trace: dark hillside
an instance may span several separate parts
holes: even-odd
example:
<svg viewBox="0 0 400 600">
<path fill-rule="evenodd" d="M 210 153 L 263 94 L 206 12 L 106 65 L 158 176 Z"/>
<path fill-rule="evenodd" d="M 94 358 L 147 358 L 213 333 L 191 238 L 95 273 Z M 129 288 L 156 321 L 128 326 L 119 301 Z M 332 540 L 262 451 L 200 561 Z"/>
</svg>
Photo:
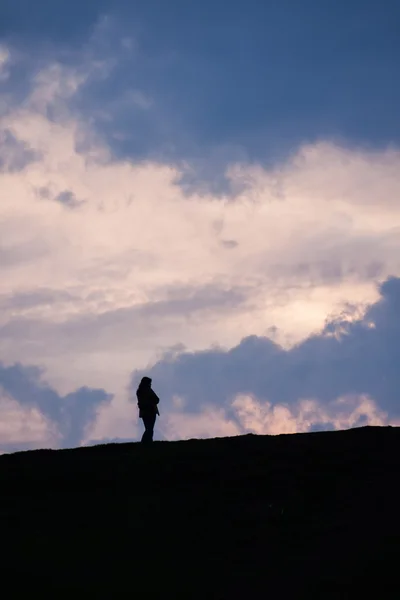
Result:
<svg viewBox="0 0 400 600">
<path fill-rule="evenodd" d="M 156 442 L 148 447 L 138 444 L 113 444 L 72 450 L 24 452 L 0 457 L 2 574 L 2 590 L 10 584 L 15 597 L 29 590 L 41 597 L 49 592 L 55 599 L 62 598 L 234 598 L 302 598 L 339 599 L 364 597 L 399 598 L 400 592 L 397 588 L 400 532 L 398 475 L 399 471 L 400 428 L 368 427 L 346 431 L 274 436 L 244 436 L 233 438 L 176 442 Z"/>
</svg>

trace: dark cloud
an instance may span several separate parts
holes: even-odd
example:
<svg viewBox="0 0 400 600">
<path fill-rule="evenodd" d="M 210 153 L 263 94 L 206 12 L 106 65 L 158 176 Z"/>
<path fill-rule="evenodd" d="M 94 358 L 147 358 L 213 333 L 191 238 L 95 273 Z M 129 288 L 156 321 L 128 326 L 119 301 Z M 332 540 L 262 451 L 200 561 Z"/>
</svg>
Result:
<svg viewBox="0 0 400 600">
<path fill-rule="evenodd" d="M 256 0 L 245 3 L 235 0 L 227 11 L 224 3 L 210 0 L 185 7 L 184 3 L 176 0 L 167 6 L 152 2 L 135 3 L 134 18 L 125 2 L 119 2 L 115 14 L 119 12 L 132 24 L 132 35 L 137 38 L 139 52 L 119 62 L 109 81 L 95 83 L 93 89 L 86 89 L 80 105 L 82 110 L 91 111 L 95 102 L 103 110 L 129 86 L 135 86 L 154 99 L 154 105 L 147 115 L 127 105 L 113 112 L 105 123 L 91 113 L 98 128 L 108 139 L 117 155 L 166 159 L 170 161 L 188 161 L 195 170 L 185 174 L 183 185 L 204 187 L 207 181 L 214 191 L 230 185 L 222 176 L 225 166 L 239 158 L 251 161 L 274 161 L 288 155 L 299 143 L 321 139 L 345 139 L 364 144 L 380 145 L 400 140 L 400 126 L 396 117 L 400 94 L 397 72 L 397 58 L 400 42 L 396 31 L 400 10 L 393 1 L 381 8 L 371 2 L 362 5 L 356 0 L 349 0 L 345 9 L 322 10 L 316 2 L 299 3 L 294 0 L 287 0 L 272 7 Z"/>
<path fill-rule="evenodd" d="M 65 206 L 69 208 L 75 208 L 81 205 L 83 201 L 79 201 L 73 193 L 69 190 L 65 190 L 57 195 L 56 200 Z"/>
<path fill-rule="evenodd" d="M 80 388 L 62 397 L 42 380 L 42 371 L 38 367 L 18 365 L 6 366 L 0 363 L 0 387 L 22 407 L 36 408 L 55 425 L 61 437 L 61 447 L 71 447 L 79 445 L 85 434 L 86 429 L 94 420 L 100 407 L 113 398 L 102 389 L 90 389 L 86 387 Z M 2 448 L 0 439 L 0 450 Z"/>
<path fill-rule="evenodd" d="M 77 299 L 71 293 L 61 290 L 54 290 L 47 288 L 40 289 L 39 288 L 34 291 L 26 292 L 21 292 L 13 294 L 7 294 L 0 295 L 0 308 L 3 310 L 13 310 L 13 311 L 30 309 L 40 307 L 51 305 L 62 302 L 70 302 Z"/>
<path fill-rule="evenodd" d="M 25 143 L 19 140 L 9 130 L 0 131 L 0 172 L 16 172 L 22 170 L 31 163 L 39 160 L 42 156 L 37 152 L 32 149 Z"/>
<path fill-rule="evenodd" d="M 363 318 L 355 320 L 349 318 L 350 310 L 337 318 L 329 321 L 321 333 L 313 336 L 287 351 L 266 337 L 251 336 L 246 338 L 236 347 L 228 351 L 221 349 L 199 352 L 178 354 L 172 351 L 146 372 L 154 381 L 154 385 L 167 405 L 171 404 L 173 395 L 183 396 L 188 401 L 184 408 L 191 411 L 198 411 L 207 404 L 227 406 L 230 400 L 239 393 L 248 393 L 273 403 L 293 403 L 302 398 L 316 398 L 323 402 L 329 402 L 341 396 L 351 394 L 368 394 L 376 401 L 379 407 L 394 417 L 400 416 L 400 404 L 399 400 L 400 378 L 399 360 L 400 352 L 400 279 L 392 277 L 380 287 L 381 300 L 370 306 Z M 131 388 L 134 393 L 138 380 L 146 373 L 137 371 L 133 373 Z"/>
<path fill-rule="evenodd" d="M 326 139 L 377 147 L 400 141 L 400 122 L 397 116 L 400 94 L 398 71 L 400 6 L 395 0 L 381 4 L 371 1 L 350 0 L 330 9 L 313 1 L 283 0 L 273 5 L 255 0 L 230 2 L 228 12 L 222 0 L 189 3 L 179 0 L 164 3 L 159 0 L 89 0 L 85 3 L 38 0 L 32 12 L 30 0 L 2 1 L 0 11 L 0 35 L 5 39 L 18 39 L 32 53 L 39 54 L 43 65 L 44 47 L 50 59 L 80 66 L 83 54 L 99 61 L 113 61 L 115 66 L 109 77 L 91 77 L 75 98 L 74 105 L 107 140 L 116 156 L 167 161 L 181 165 L 189 163 L 193 168 L 185 171 L 182 188 L 221 191 L 230 186 L 224 175 L 226 165 L 238 160 L 272 163 L 285 157 L 302 142 Z M 140 103 L 121 101 L 133 96 L 152 99 L 145 111 Z"/>
</svg>

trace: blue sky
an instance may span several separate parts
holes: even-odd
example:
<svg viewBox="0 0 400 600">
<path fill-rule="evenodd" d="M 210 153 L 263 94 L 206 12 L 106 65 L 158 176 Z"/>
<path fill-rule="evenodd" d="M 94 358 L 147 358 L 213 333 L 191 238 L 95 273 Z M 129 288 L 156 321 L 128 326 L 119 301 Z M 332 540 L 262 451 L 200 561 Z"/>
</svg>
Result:
<svg viewBox="0 0 400 600">
<path fill-rule="evenodd" d="M 78 444 L 95 439 L 138 436 L 135 409 L 130 399 L 131 375 L 153 369 L 168 408 L 158 436 L 166 438 L 237 433 L 256 428 L 260 432 L 354 424 L 360 411 L 383 423 L 398 418 L 393 392 L 377 384 L 384 376 L 396 388 L 390 358 L 396 349 L 388 328 L 379 339 L 390 348 L 373 383 L 370 368 L 363 376 L 363 357 L 356 342 L 345 345 L 351 378 L 337 362 L 344 345 L 326 339 L 326 325 L 344 311 L 352 325 L 349 339 L 358 341 L 364 317 L 381 310 L 385 281 L 397 282 L 400 220 L 399 192 L 400 84 L 398 79 L 400 8 L 397 2 L 260 2 L 117 1 L 77 2 L 45 1 L 3 0 L 0 7 L 0 268 L 1 341 L 0 346 L 0 387 L 4 396 L 2 448 Z M 317 355 L 309 354 L 311 345 L 332 350 L 324 385 L 308 385 L 288 365 L 294 356 L 307 354 L 307 380 L 318 381 Z M 223 380 L 214 376 L 215 393 L 210 395 L 200 376 L 207 356 L 207 382 L 224 356 Z M 279 370 L 269 378 L 267 354 L 270 344 L 277 349 Z M 250 359 L 266 376 L 250 387 L 247 380 Z M 32 388 L 32 404 L 19 394 L 15 372 Z M 378 347 L 378 327 L 367 331 L 370 348 Z M 258 424 L 249 425 L 248 411 L 258 414 Z M 58 409 L 49 411 L 49 389 Z M 314 402 L 311 417 L 303 402 Z"/>
</svg>

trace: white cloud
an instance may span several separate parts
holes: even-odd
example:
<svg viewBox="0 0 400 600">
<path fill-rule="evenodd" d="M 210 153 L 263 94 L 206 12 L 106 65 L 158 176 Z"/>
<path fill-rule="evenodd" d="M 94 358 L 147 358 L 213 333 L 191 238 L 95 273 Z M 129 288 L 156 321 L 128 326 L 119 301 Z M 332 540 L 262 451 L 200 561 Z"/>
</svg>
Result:
<svg viewBox="0 0 400 600">
<path fill-rule="evenodd" d="M 40 113 L 45 112 L 47 108 L 51 107 L 64 108 L 64 102 L 73 96 L 85 81 L 87 77 L 87 73 L 79 73 L 76 69 L 63 67 L 56 63 L 39 72 L 34 79 L 33 89 L 27 104 L 30 110 Z M 56 116 L 61 117 L 60 112 Z M 39 141 L 35 138 L 36 143 Z"/>
<path fill-rule="evenodd" d="M 374 400 L 365 395 L 359 396 L 349 396 L 341 397 L 332 402 L 324 404 L 316 399 L 302 399 L 293 405 L 272 404 L 268 402 L 261 402 L 251 396 L 239 395 L 232 403 L 238 419 L 245 431 L 258 434 L 268 434 L 273 435 L 283 433 L 293 433 L 306 432 L 316 425 L 321 429 L 327 426 L 331 426 L 337 430 L 347 429 L 361 425 L 383 426 L 390 424 L 395 425 L 399 423 L 391 422 L 387 414 L 379 409 Z"/>
<path fill-rule="evenodd" d="M 111 439 L 117 438 L 134 440 L 139 438 L 140 430 L 138 419 L 138 413 L 137 406 L 128 399 L 126 394 L 120 393 L 115 396 L 112 402 L 104 407 L 100 408 L 97 420 L 92 427 L 87 429 L 85 437 L 82 441 L 81 445 L 85 445 L 91 440 L 98 440 L 106 438 Z"/>
<path fill-rule="evenodd" d="M 57 434 L 52 424 L 42 415 L 38 409 L 34 408 L 23 407 L 0 387 L 0 449 L 7 445 L 15 445 L 24 444 L 26 448 L 53 447 L 57 445 L 58 439 Z"/>
<path fill-rule="evenodd" d="M 390 425 L 399 426 L 400 422 L 389 418 L 387 414 L 380 410 L 372 398 L 364 395 L 341 397 L 331 403 L 324 404 L 315 399 L 301 399 L 294 405 L 272 404 L 268 402 L 262 402 L 252 396 L 244 395 L 239 395 L 230 403 L 236 419 L 229 418 L 224 410 L 209 406 L 198 413 L 191 414 L 179 411 L 173 412 L 158 421 L 158 426 L 167 439 L 211 438 L 216 437 L 233 436 L 248 433 L 252 433 L 260 435 L 276 435 L 308 432 L 314 427 L 321 430 L 327 427 L 337 430 L 349 429 L 354 427 L 368 425 L 381 426 Z"/>
<path fill-rule="evenodd" d="M 162 432 L 166 439 L 172 440 L 196 438 L 206 438 L 223 437 L 239 435 L 241 432 L 237 424 L 230 420 L 226 419 L 223 410 L 212 407 L 208 407 L 198 414 L 180 413 L 178 412 L 169 414 L 164 419 L 160 419 L 157 424 Z"/>
<path fill-rule="evenodd" d="M 9 71 L 10 53 L 7 47 L 4 46 L 0 44 L 0 82 L 2 82 L 8 79 L 9 75 Z"/>
</svg>

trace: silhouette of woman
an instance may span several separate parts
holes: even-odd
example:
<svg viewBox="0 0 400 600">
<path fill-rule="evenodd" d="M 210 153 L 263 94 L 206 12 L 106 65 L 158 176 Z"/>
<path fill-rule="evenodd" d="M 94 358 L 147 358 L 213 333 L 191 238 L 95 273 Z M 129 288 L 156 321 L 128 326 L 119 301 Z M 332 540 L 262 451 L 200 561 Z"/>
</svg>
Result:
<svg viewBox="0 0 400 600">
<path fill-rule="evenodd" d="M 154 427 L 157 415 L 160 415 L 158 408 L 159 399 L 157 395 L 151 387 L 152 380 L 148 377 L 143 377 L 137 389 L 136 395 L 138 400 L 139 416 L 143 421 L 145 429 L 141 441 L 144 442 L 152 442 L 153 440 Z"/>
</svg>

